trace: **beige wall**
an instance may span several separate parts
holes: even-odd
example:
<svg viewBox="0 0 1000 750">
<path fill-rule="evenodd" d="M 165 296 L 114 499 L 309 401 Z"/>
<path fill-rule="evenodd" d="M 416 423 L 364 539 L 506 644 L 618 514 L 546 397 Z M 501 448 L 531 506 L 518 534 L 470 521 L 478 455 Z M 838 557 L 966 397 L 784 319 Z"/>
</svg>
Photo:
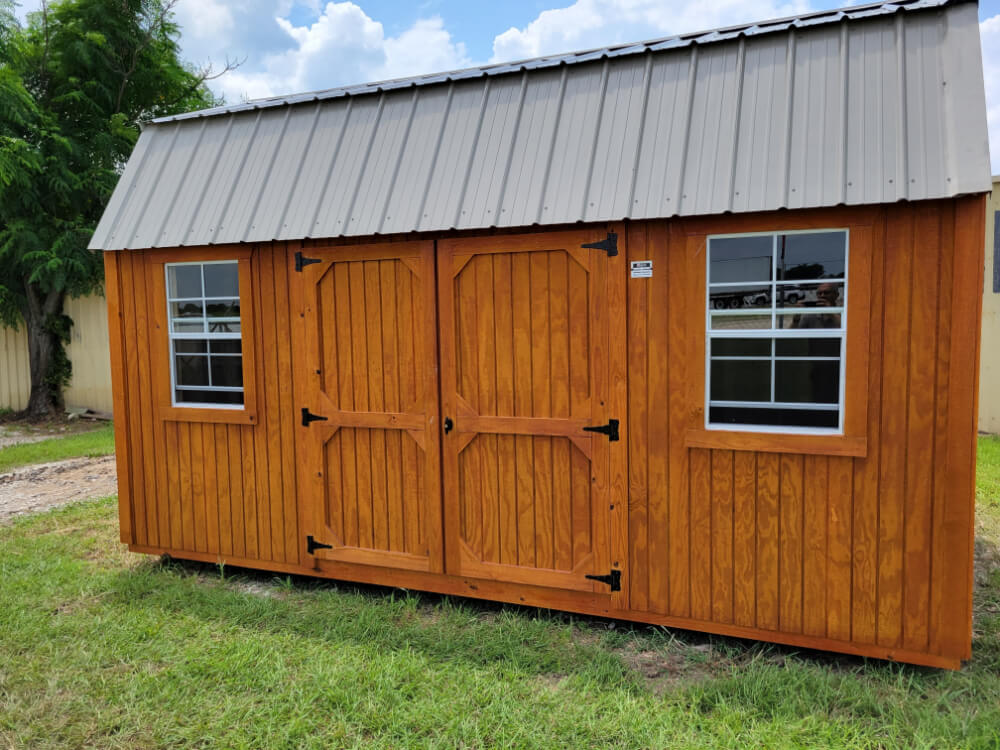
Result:
<svg viewBox="0 0 1000 750">
<path fill-rule="evenodd" d="M 109 344 L 106 305 L 103 295 L 67 300 L 65 311 L 74 321 L 67 353 L 73 366 L 73 378 L 65 393 L 67 407 L 87 408 L 111 413 L 113 404 L 111 390 Z M 26 407 L 30 389 L 27 342 L 23 327 L 17 331 L 0 326 L 0 408 L 19 410 Z"/>
<path fill-rule="evenodd" d="M 23 327 L 17 331 L 0 325 L 0 409 L 20 410 L 26 407 L 30 388 L 27 342 Z"/>
<path fill-rule="evenodd" d="M 987 202 L 985 267 L 982 330 L 979 411 L 979 430 L 985 432 L 1000 433 L 1000 293 L 994 291 L 994 252 L 996 212 L 1000 210 L 1000 175 L 993 178 L 993 191 Z"/>
</svg>

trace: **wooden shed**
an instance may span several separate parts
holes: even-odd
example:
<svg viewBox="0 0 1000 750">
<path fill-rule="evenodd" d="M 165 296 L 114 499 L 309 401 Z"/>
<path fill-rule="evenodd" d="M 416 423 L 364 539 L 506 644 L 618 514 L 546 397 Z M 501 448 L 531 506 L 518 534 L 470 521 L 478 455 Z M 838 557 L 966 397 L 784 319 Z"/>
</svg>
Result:
<svg viewBox="0 0 1000 750">
<path fill-rule="evenodd" d="M 951 0 L 904 0 L 604 49 L 242 104 L 155 121 L 145 128 L 91 245 L 105 251 L 114 387 L 122 539 L 133 551 L 532 605 L 949 668 L 970 656 L 977 372 L 986 192 L 991 188 L 976 4 Z"/>
</svg>

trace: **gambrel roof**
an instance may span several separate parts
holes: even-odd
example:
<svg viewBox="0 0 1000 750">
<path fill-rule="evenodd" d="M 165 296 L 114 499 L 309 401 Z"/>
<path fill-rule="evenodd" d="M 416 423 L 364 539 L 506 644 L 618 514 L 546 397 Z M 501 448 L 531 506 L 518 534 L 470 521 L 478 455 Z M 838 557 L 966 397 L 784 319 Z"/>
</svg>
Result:
<svg viewBox="0 0 1000 750">
<path fill-rule="evenodd" d="M 976 3 L 953 0 L 902 0 L 577 53 L 251 102 L 156 120 L 145 127 L 90 245 L 96 249 L 128 249 L 618 220 L 931 199 L 991 190 L 985 100 Z"/>
</svg>

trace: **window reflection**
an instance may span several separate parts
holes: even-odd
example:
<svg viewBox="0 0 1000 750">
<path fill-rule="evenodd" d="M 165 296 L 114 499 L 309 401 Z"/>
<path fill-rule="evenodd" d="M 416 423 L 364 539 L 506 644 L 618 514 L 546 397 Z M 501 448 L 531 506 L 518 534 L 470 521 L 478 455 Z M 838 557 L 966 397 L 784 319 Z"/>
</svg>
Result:
<svg viewBox="0 0 1000 750">
<path fill-rule="evenodd" d="M 708 388 L 709 424 L 754 425 L 836 429 L 840 424 L 846 295 L 847 231 L 821 231 L 729 237 L 710 237 L 708 244 L 708 335 L 709 359 Z"/>
</svg>

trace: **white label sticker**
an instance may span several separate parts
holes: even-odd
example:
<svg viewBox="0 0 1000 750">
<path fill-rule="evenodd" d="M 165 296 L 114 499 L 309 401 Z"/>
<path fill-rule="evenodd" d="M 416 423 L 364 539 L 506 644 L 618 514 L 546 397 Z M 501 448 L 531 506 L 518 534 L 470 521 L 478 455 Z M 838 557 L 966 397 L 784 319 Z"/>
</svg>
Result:
<svg viewBox="0 0 1000 750">
<path fill-rule="evenodd" d="M 652 260 L 643 260 L 641 261 L 631 261 L 631 278 L 648 278 L 652 277 Z"/>
</svg>

